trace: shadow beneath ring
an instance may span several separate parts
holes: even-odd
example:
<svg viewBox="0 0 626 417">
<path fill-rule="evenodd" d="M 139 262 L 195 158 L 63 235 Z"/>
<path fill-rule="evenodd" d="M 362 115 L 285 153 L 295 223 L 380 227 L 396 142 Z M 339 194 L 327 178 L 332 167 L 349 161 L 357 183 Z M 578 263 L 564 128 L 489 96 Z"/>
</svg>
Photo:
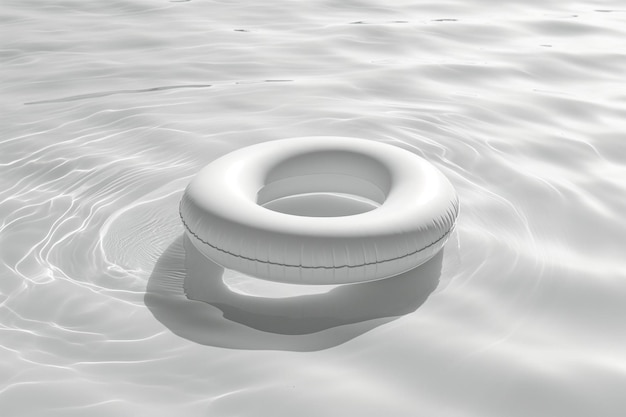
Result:
<svg viewBox="0 0 626 417">
<path fill-rule="evenodd" d="M 385 323 L 412 312 L 421 306 L 438 285 L 442 267 L 443 251 L 421 266 L 392 278 L 376 281 L 338 286 L 323 294 L 301 295 L 284 298 L 274 298 L 245 295 L 232 291 L 223 281 L 223 268 L 207 259 L 195 249 L 184 234 L 176 239 L 159 258 L 149 279 L 144 300 L 154 317 L 176 334 L 198 344 L 237 349 L 263 349 L 297 351 L 310 351 L 326 349 L 346 342 Z M 184 290 L 195 299 L 203 301 L 189 300 Z"/>
</svg>

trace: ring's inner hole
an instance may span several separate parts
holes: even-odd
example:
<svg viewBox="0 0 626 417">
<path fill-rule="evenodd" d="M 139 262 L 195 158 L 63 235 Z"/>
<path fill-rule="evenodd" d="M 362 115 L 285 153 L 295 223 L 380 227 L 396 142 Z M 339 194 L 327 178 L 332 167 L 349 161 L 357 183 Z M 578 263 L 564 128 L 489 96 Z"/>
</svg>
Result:
<svg viewBox="0 0 626 417">
<path fill-rule="evenodd" d="M 354 215 L 373 210 L 384 203 L 389 187 L 389 173 L 379 162 L 365 155 L 343 151 L 327 151 L 307 154 L 291 158 L 277 165 L 267 176 L 264 187 L 257 193 L 257 204 L 274 211 L 293 215 L 313 217 L 333 217 Z"/>
</svg>

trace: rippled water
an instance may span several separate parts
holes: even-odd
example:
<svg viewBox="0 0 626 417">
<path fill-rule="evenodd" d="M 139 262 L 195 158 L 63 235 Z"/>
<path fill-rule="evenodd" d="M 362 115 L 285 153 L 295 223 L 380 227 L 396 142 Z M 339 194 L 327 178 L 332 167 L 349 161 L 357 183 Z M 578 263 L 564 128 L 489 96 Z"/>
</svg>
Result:
<svg viewBox="0 0 626 417">
<path fill-rule="evenodd" d="M 0 413 L 4 416 L 382 416 L 623 416 L 626 412 L 626 197 L 626 10 L 622 2 L 490 1 L 409 2 L 275 0 L 271 2 L 118 0 L 110 2 L 7 0 L 0 7 L 0 246 L 1 296 Z M 462 209 L 455 232 L 442 255 L 413 273 L 386 282 L 293 295 L 295 290 L 254 284 L 231 272 L 211 283 L 212 304 L 190 301 L 183 294 L 183 281 L 193 268 L 210 273 L 198 258 L 186 259 L 177 204 L 190 177 L 215 158 L 245 145 L 281 138 L 319 135 L 352 136 L 392 143 L 426 157 L 447 175 L 459 192 Z"/>
</svg>

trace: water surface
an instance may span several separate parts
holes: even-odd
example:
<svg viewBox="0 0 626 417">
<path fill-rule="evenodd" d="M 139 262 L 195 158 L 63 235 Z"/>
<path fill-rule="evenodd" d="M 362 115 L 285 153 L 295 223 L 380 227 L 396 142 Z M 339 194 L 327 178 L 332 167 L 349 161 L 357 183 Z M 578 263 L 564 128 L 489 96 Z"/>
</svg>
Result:
<svg viewBox="0 0 626 417">
<path fill-rule="evenodd" d="M 626 412 L 626 260 L 626 162 L 625 127 L 626 9 L 620 2 L 492 1 L 451 2 L 297 1 L 252 2 L 119 0 L 111 2 L 7 0 L 0 7 L 0 313 L 0 412 L 8 416 L 333 416 L 623 416 Z M 447 175 L 460 195 L 462 209 L 455 232 L 438 262 L 399 280 L 357 289 L 332 289 L 293 296 L 285 287 L 260 287 L 229 271 L 211 290 L 232 294 L 211 304 L 187 300 L 182 289 L 187 269 L 177 205 L 185 185 L 200 168 L 219 156 L 243 146 L 275 139 L 321 135 L 351 136 L 391 143 L 427 158 Z M 330 300 L 345 303 L 322 316 Z"/>
</svg>

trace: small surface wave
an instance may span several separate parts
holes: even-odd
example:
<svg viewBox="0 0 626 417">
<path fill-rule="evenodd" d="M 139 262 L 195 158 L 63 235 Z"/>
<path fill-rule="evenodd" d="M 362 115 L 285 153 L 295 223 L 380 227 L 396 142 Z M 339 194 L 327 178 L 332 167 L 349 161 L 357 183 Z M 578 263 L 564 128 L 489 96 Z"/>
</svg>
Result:
<svg viewBox="0 0 626 417">
<path fill-rule="evenodd" d="M 112 95 L 123 94 L 132 94 L 154 92 L 178 89 L 201 88 L 207 88 L 212 86 L 209 84 L 202 84 L 198 85 L 189 85 L 167 86 L 155 87 L 143 89 L 129 90 L 118 90 L 86 94 L 47 100 L 37 101 L 25 103 L 25 105 L 42 104 L 56 103 L 63 102 L 81 100 L 104 97 Z"/>
</svg>

